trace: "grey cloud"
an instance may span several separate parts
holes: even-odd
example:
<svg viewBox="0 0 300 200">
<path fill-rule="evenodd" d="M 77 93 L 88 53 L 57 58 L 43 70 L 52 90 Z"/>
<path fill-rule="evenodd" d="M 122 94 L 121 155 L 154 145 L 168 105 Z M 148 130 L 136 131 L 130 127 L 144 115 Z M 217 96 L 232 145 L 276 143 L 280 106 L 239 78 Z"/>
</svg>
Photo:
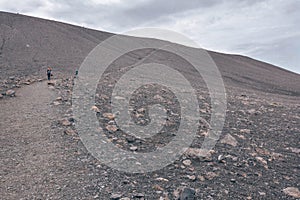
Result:
<svg viewBox="0 0 300 200">
<path fill-rule="evenodd" d="M 257 49 L 257 50 L 250 53 L 248 55 L 264 61 L 275 64 L 275 65 L 284 67 L 289 69 L 290 70 L 300 73 L 299 57 L 300 47 L 300 32 L 299 34 L 292 37 L 283 39 L 278 41 L 274 41 L 273 43 L 266 46 L 262 46 L 262 49 Z"/>
<path fill-rule="evenodd" d="M 144 21 L 146 20 L 151 21 L 161 17 L 161 16 L 165 16 L 181 12 L 185 12 L 192 9 L 210 7 L 214 5 L 219 1 L 215 0 L 207 1 L 191 0 L 187 1 L 177 0 L 171 1 L 152 0 L 145 3 L 146 4 L 141 4 L 136 7 L 127 10 L 122 14 L 134 20 L 138 19 L 140 21 Z"/>
<path fill-rule="evenodd" d="M 1 9 L 1 10 L 5 10 L 15 12 L 25 13 L 41 7 L 46 4 L 42 1 L 36 0 L 30 0 L 29 2 L 23 1 L 21 1 L 16 4 L 16 2 L 14 1 L 0 1 Z"/>
</svg>

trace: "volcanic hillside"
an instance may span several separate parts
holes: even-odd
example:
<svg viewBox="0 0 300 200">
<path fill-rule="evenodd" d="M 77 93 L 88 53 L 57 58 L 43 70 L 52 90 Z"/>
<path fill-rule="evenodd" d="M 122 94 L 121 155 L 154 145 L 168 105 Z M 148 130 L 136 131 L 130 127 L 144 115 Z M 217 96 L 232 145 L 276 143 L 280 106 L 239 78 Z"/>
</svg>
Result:
<svg viewBox="0 0 300 200">
<path fill-rule="evenodd" d="M 0 12 L 0 78 L 3 80 L 9 76 L 18 75 L 24 76 L 35 74 L 43 74 L 47 66 L 51 66 L 57 71 L 72 74 L 80 65 L 87 54 L 98 44 L 102 41 L 113 35 L 113 34 L 58 22 L 31 17 L 18 14 L 13 14 L 4 12 Z M 265 91 L 273 92 L 275 91 L 282 94 L 300 95 L 299 87 L 300 83 L 299 75 L 266 63 L 255 60 L 244 56 L 223 54 L 222 53 L 210 52 L 212 57 L 219 68 L 225 81 L 226 86 L 233 86 L 253 88 Z"/>
</svg>

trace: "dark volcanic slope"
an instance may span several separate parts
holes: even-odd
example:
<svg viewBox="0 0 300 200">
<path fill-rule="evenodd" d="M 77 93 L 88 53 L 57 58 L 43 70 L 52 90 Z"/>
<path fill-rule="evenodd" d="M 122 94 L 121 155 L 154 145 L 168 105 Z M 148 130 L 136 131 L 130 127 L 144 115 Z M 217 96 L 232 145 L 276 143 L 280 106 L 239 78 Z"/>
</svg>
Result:
<svg viewBox="0 0 300 200">
<path fill-rule="evenodd" d="M 42 67 L 49 65 L 53 67 L 57 70 L 69 72 L 79 66 L 88 52 L 100 42 L 113 34 L 93 30 L 58 22 L 46 20 L 15 14 L 0 12 L 0 57 L 1 79 L 6 75 L 14 75 L 23 73 L 27 75 L 31 74 L 45 68 Z"/>
<path fill-rule="evenodd" d="M 286 70 L 248 57 L 237 55 L 230 55 L 210 52 L 210 54 L 219 68 L 225 81 L 228 85 L 233 85 L 239 87 L 245 87 L 253 89 L 256 89 L 267 92 L 292 95 L 300 96 L 300 78 L 299 74 L 292 73 Z"/>
<path fill-rule="evenodd" d="M 54 67 L 56 71 L 71 73 L 79 66 L 87 54 L 100 42 L 111 36 L 111 33 L 97 31 L 81 27 L 68 24 L 15 14 L 0 12 L 0 79 L 5 79 L 9 76 L 14 75 L 30 75 L 38 73 L 44 73 L 46 67 L 50 66 Z M 274 66 L 266 63 L 242 56 L 222 54 L 214 52 L 210 53 L 220 70 L 224 78 L 227 87 L 235 86 L 239 88 L 243 87 L 276 93 L 300 96 L 300 91 L 299 87 L 300 83 L 299 75 Z"/>
</svg>

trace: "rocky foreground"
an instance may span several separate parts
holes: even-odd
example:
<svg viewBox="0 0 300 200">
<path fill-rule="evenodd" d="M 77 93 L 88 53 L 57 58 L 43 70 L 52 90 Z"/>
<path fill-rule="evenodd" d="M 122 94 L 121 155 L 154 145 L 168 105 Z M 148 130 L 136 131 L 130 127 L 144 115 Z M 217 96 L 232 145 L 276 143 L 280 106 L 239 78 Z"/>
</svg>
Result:
<svg viewBox="0 0 300 200">
<path fill-rule="evenodd" d="M 234 90 L 227 92 L 228 104 L 226 121 L 221 138 L 214 149 L 205 158 L 201 153 L 200 147 L 208 129 L 207 124 L 202 124 L 197 137 L 188 151 L 178 160 L 163 169 L 151 173 L 139 174 L 131 174 L 123 173 L 105 166 L 90 155 L 82 144 L 74 126 L 75 122 L 72 113 L 71 100 L 73 77 L 53 80 L 49 85 L 44 81 L 26 84 L 20 89 L 16 89 L 15 97 L 5 97 L 0 103 L 2 108 L 12 103 L 21 105 L 27 101 L 35 103 L 34 109 L 45 107 L 53 111 L 44 114 L 51 119 L 47 124 L 37 124 L 38 128 L 43 125 L 44 145 L 31 145 L 41 143 L 41 138 L 34 132 L 27 132 L 29 123 L 36 124 L 35 118 L 43 117 L 43 112 L 39 112 L 26 123 L 12 121 L 2 120 L 1 127 L 4 131 L 1 135 L 1 144 L 3 148 L 1 152 L 1 194 L 4 199 L 151 199 L 281 199 L 295 199 L 300 198 L 299 185 L 299 158 L 300 108 L 299 101 L 274 95 L 264 96 L 256 91 L 249 91 L 237 94 Z M 150 141 L 144 141 L 124 135 L 114 122 L 114 114 L 108 112 L 107 108 L 101 105 L 107 98 L 104 91 L 98 95 L 98 105 L 90 109 L 97 113 L 100 124 L 106 132 L 108 140 L 119 147 L 130 151 L 145 152 L 157 147 L 170 140 L 173 136 L 167 134 L 165 138 L 159 137 Z M 10 109 L 2 109 L 1 119 L 18 113 L 22 113 L 19 118 L 29 119 L 27 115 L 17 107 Z M 198 95 L 199 99 L 204 107 L 200 110 L 204 117 L 209 117 L 210 108 L 205 95 Z M 43 101 L 39 105 L 37 98 L 43 89 L 51 93 L 51 98 Z M 144 110 L 140 109 L 135 115 L 148 120 Z M 22 91 L 31 90 L 30 96 Z M 20 137 L 21 133 L 26 133 L 26 138 Z M 21 129 L 15 130 L 16 122 Z M 171 126 L 165 131 L 175 129 Z M 31 101 L 36 98 L 36 102 Z"/>
</svg>

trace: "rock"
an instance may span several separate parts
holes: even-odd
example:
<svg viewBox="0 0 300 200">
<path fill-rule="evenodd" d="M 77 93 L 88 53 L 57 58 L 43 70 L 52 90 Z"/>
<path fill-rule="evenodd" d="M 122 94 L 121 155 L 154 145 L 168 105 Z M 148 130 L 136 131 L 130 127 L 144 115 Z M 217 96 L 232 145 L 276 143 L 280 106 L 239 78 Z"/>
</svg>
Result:
<svg viewBox="0 0 300 200">
<path fill-rule="evenodd" d="M 63 132 L 67 135 L 72 135 L 70 136 L 76 135 L 75 131 L 72 129 L 68 129 Z"/>
<path fill-rule="evenodd" d="M 28 81 L 29 82 L 24 82 L 25 85 L 30 85 L 32 83 Z"/>
<path fill-rule="evenodd" d="M 115 125 L 115 121 L 112 120 L 107 123 L 109 125 Z"/>
<path fill-rule="evenodd" d="M 137 146 L 133 146 L 131 147 L 130 148 L 131 151 L 135 151 L 139 148 Z"/>
<path fill-rule="evenodd" d="M 240 132 L 243 133 L 250 134 L 251 132 L 251 130 L 249 129 L 241 129 Z"/>
<path fill-rule="evenodd" d="M 49 81 L 46 83 L 50 86 L 55 86 L 56 84 L 56 82 L 54 81 Z"/>
<path fill-rule="evenodd" d="M 246 140 L 246 137 L 242 135 L 236 135 L 237 137 L 243 140 Z"/>
<path fill-rule="evenodd" d="M 184 160 L 183 163 L 185 166 L 190 166 L 192 164 L 191 160 Z"/>
<path fill-rule="evenodd" d="M 237 142 L 235 138 L 229 134 L 225 135 L 225 136 L 221 141 L 221 143 L 230 145 L 235 147 L 236 145 L 237 147 Z"/>
<path fill-rule="evenodd" d="M 298 188 L 294 187 L 288 187 L 284 189 L 283 188 L 283 192 L 286 194 L 295 198 L 300 198 L 300 192 Z"/>
<path fill-rule="evenodd" d="M 115 126 L 117 125 L 107 125 L 106 128 L 109 132 L 115 132 L 119 129 Z"/>
<path fill-rule="evenodd" d="M 246 112 L 249 114 L 255 114 L 256 112 L 256 110 L 255 109 L 251 109 Z"/>
<path fill-rule="evenodd" d="M 103 117 L 108 118 L 106 119 L 113 120 L 115 118 L 114 114 L 110 113 L 103 113 Z"/>
<path fill-rule="evenodd" d="M 159 95 L 155 95 L 154 98 L 156 100 L 163 101 L 165 99 L 163 97 Z"/>
<path fill-rule="evenodd" d="M 93 106 L 92 105 L 91 110 L 95 112 L 100 113 L 100 111 L 98 107 L 97 106 Z"/>
<path fill-rule="evenodd" d="M 231 160 L 235 162 L 238 161 L 238 157 L 233 156 L 229 154 L 230 155 L 226 155 L 225 158 L 227 159 L 228 158 L 233 159 Z"/>
<path fill-rule="evenodd" d="M 162 196 L 158 199 L 161 200 L 170 200 L 168 196 L 168 194 L 164 194 L 163 198 Z"/>
<path fill-rule="evenodd" d="M 146 109 L 144 108 L 139 108 L 137 111 L 141 113 L 145 113 Z"/>
<path fill-rule="evenodd" d="M 144 116 L 144 114 L 137 113 L 135 116 L 137 118 L 145 117 Z"/>
<path fill-rule="evenodd" d="M 274 151 L 271 155 L 271 160 L 280 160 L 280 161 L 284 160 L 284 155 L 280 153 L 276 153 Z"/>
<path fill-rule="evenodd" d="M 1 95 L 0 93 L 0 99 L 4 98 L 3 97 L 2 93 Z"/>
<path fill-rule="evenodd" d="M 106 96 L 108 95 L 103 94 L 99 95 L 101 94 L 96 94 L 97 97 L 101 99 L 106 100 L 110 98 L 111 97 Z"/>
<path fill-rule="evenodd" d="M 180 198 L 180 196 L 184 188 L 182 187 L 178 187 L 175 191 L 174 189 L 173 195 L 175 200 L 179 200 Z"/>
<path fill-rule="evenodd" d="M 127 136 L 126 139 L 128 143 L 132 143 L 135 142 L 136 138 L 132 136 Z"/>
<path fill-rule="evenodd" d="M 156 184 L 156 185 L 153 186 L 154 191 L 155 190 L 162 191 L 165 190 L 160 186 Z"/>
<path fill-rule="evenodd" d="M 62 97 L 58 97 L 57 96 L 56 101 L 62 101 Z"/>
<path fill-rule="evenodd" d="M 188 188 L 184 188 L 181 194 L 180 193 L 180 197 L 179 200 L 196 200 L 195 193 L 196 193 L 194 189 Z"/>
<path fill-rule="evenodd" d="M 262 164 L 267 165 L 267 161 L 263 159 L 264 158 L 257 156 L 259 157 L 255 157 L 257 161 L 261 162 Z"/>
<path fill-rule="evenodd" d="M 158 181 L 168 182 L 169 180 L 165 178 L 161 177 L 154 179 Z"/>
<path fill-rule="evenodd" d="M 212 152 L 211 151 L 203 150 L 205 149 L 193 148 L 188 148 L 185 153 L 186 156 L 197 158 L 208 158 L 210 157 Z"/>
<path fill-rule="evenodd" d="M 143 198 L 145 195 L 141 193 L 135 193 L 134 195 L 133 193 L 133 198 Z"/>
<path fill-rule="evenodd" d="M 62 104 L 60 102 L 56 101 L 54 101 L 53 104 L 54 105 L 56 106 Z"/>
<path fill-rule="evenodd" d="M 5 94 L 8 96 L 12 97 L 15 96 L 15 91 L 13 90 L 7 90 Z"/>
<path fill-rule="evenodd" d="M 289 149 L 294 153 L 299 154 L 300 153 L 300 149 L 298 148 L 294 148 L 290 147 Z"/>
<path fill-rule="evenodd" d="M 10 80 L 14 80 L 15 78 L 15 76 L 10 76 L 9 78 Z"/>
<path fill-rule="evenodd" d="M 60 121 L 61 125 L 66 126 L 70 126 L 71 124 L 71 122 L 69 120 L 64 118 L 65 119 L 63 119 Z"/>
<path fill-rule="evenodd" d="M 256 160 L 263 164 L 266 169 L 268 169 L 267 161 L 265 160 L 261 157 L 258 156 L 254 158 L 256 159 Z"/>
<path fill-rule="evenodd" d="M 196 180 L 196 176 L 194 175 L 187 175 L 187 178 L 192 181 L 195 181 Z"/>
<path fill-rule="evenodd" d="M 71 122 L 75 122 L 75 118 L 74 117 L 70 117 L 67 119 Z M 70 115 L 69 114 L 69 116 L 70 116 Z"/>
<path fill-rule="evenodd" d="M 205 176 L 206 179 L 211 180 L 219 175 L 214 172 L 207 172 Z"/>
<path fill-rule="evenodd" d="M 259 148 L 255 148 L 255 150 L 258 154 L 263 155 L 269 156 L 270 154 L 270 153 L 267 149 Z"/>
<path fill-rule="evenodd" d="M 115 96 L 114 99 L 119 100 L 125 100 L 127 98 L 119 96 Z"/>
<path fill-rule="evenodd" d="M 258 191 L 259 195 L 264 196 L 267 194 L 264 192 L 259 192 Z"/>
<path fill-rule="evenodd" d="M 113 200 L 117 200 L 121 199 L 122 195 L 123 194 L 115 193 L 111 195 L 110 199 Z"/>
<path fill-rule="evenodd" d="M 222 162 L 224 158 L 223 155 L 219 155 L 217 159 L 218 159 L 219 162 Z"/>
<path fill-rule="evenodd" d="M 130 198 L 126 197 L 124 197 L 119 200 L 130 200 Z"/>
<path fill-rule="evenodd" d="M 205 182 L 205 177 L 200 175 L 199 174 L 198 179 L 203 182 L 204 180 Z"/>
</svg>

